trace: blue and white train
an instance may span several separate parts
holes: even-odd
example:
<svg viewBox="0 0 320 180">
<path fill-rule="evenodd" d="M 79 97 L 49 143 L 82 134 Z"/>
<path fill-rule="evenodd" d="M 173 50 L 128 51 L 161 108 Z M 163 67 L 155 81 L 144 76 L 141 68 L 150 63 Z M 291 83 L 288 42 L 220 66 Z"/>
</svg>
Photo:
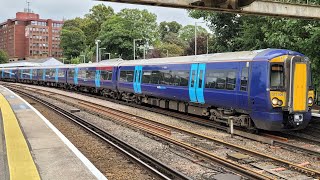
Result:
<svg viewBox="0 0 320 180">
<path fill-rule="evenodd" d="M 314 93 L 311 80 L 311 73 L 309 59 L 301 53 L 280 49 L 266 49 L 264 50 L 224 53 L 205 55 L 130 61 L 118 60 L 111 60 L 103 63 L 57 66 L 59 67 L 40 67 L 6 68 L 1 69 L 1 80 L 67 88 L 76 91 L 85 91 L 116 99 L 142 104 L 147 104 L 163 108 L 206 117 L 214 121 L 228 124 L 232 119 L 235 125 L 251 129 L 260 129 L 272 131 L 297 130 L 305 128 L 311 119 L 311 107 L 314 101 Z"/>
</svg>

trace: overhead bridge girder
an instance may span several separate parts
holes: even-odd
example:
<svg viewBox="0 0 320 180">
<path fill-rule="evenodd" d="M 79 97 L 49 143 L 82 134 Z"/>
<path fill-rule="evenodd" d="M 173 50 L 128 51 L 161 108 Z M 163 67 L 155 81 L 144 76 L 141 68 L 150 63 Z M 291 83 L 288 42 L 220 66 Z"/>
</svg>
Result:
<svg viewBox="0 0 320 180">
<path fill-rule="evenodd" d="M 217 11 L 223 12 L 243 14 L 248 14 L 270 16 L 274 16 L 289 17 L 305 19 L 315 19 L 320 20 L 320 5 L 308 5 L 285 3 L 273 1 L 259 0 L 253 1 L 255 0 L 99 0 L 102 1 L 107 1 L 114 2 L 136 4 L 149 5 L 178 8 L 199 9 Z"/>
</svg>

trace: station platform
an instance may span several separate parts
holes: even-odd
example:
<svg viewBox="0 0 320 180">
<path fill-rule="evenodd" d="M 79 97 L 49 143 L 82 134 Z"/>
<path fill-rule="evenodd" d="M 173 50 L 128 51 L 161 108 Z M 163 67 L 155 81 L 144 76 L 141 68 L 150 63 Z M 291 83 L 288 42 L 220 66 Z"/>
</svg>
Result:
<svg viewBox="0 0 320 180">
<path fill-rule="evenodd" d="M 49 179 L 70 180 L 68 179 L 85 180 L 98 179 L 105 180 L 107 179 L 81 152 L 57 129 L 42 115 L 28 103 L 16 94 L 3 86 L 0 86 L 0 173 L 0 180 L 35 180 L 40 179 L 45 180 Z"/>
</svg>

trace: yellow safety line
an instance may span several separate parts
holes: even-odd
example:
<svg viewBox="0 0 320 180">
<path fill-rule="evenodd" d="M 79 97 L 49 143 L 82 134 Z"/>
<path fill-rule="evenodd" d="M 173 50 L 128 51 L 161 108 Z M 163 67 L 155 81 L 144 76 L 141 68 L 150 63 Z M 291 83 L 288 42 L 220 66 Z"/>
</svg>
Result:
<svg viewBox="0 0 320 180">
<path fill-rule="evenodd" d="M 28 146 L 21 130 L 15 115 L 8 102 L 2 94 L 0 94 L 0 105 L 4 127 L 4 131 L 6 144 L 7 154 L 8 165 L 10 174 L 10 180 L 40 180 L 39 174 L 32 157 L 29 150 Z"/>
</svg>

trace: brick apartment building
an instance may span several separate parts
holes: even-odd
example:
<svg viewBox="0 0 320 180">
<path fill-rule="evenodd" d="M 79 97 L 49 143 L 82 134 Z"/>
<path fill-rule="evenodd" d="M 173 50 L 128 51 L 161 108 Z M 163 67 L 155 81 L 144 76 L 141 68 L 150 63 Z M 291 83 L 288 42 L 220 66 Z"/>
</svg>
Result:
<svg viewBox="0 0 320 180">
<path fill-rule="evenodd" d="M 57 21 L 49 19 L 40 19 L 39 15 L 34 13 L 26 12 L 18 12 L 15 19 L 8 19 L 6 22 L 0 23 L 0 48 L 8 53 L 11 62 L 12 61 L 34 59 L 49 57 L 61 58 L 63 54 L 60 48 L 60 32 L 63 25 L 63 21 Z"/>
</svg>

